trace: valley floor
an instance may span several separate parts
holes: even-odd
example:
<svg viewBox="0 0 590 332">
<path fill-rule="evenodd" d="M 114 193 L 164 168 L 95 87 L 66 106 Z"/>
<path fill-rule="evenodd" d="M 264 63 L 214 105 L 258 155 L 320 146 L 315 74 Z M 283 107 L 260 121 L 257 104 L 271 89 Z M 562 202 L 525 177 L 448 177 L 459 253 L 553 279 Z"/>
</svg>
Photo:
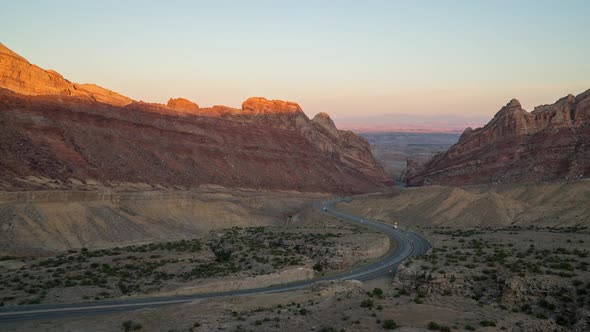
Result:
<svg viewBox="0 0 590 332">
<path fill-rule="evenodd" d="M 396 275 L 364 283 L 354 281 L 319 283 L 306 290 L 277 294 L 231 297 L 196 301 L 186 304 L 107 315 L 38 321 L 6 323 L 1 326 L 6 331 L 55 330 L 122 331 L 126 330 L 159 331 L 383 331 L 395 328 L 401 331 L 453 330 L 462 331 L 586 331 L 590 329 L 590 232 L 586 214 L 590 205 L 590 181 L 579 181 L 574 183 L 460 188 L 428 187 L 408 189 L 398 193 L 365 196 L 337 205 L 338 209 L 369 218 L 380 220 L 412 229 L 426 236 L 434 247 L 430 254 L 412 259 L 402 266 Z M 233 238 L 236 246 L 246 246 L 255 238 L 263 241 L 296 235 L 310 251 L 301 257 L 302 261 L 325 249 L 330 254 L 333 248 L 348 248 L 340 242 L 348 236 L 357 237 L 356 247 L 333 261 L 340 261 L 362 248 L 361 242 L 374 243 L 377 235 L 349 228 L 337 220 L 304 208 L 298 212 L 290 212 L 280 227 L 246 228 L 215 231 L 210 239 Z M 253 271 L 271 272 L 274 260 L 256 263 L 248 250 L 236 250 L 238 264 L 253 264 Z M 197 252 L 215 260 L 215 254 L 208 240 L 200 239 L 201 250 Z M 163 252 L 152 253 L 126 253 L 117 256 L 137 256 L 140 261 Z M 171 257 L 183 259 L 188 253 L 181 250 L 170 250 Z M 76 250 L 72 257 L 84 257 L 83 253 Z M 295 250 L 288 258 L 293 259 L 300 257 Z M 268 248 L 257 248 L 255 252 L 265 253 Z M 326 263 L 323 268 L 339 268 Z M 333 236 L 316 234 L 340 234 Z"/>
</svg>

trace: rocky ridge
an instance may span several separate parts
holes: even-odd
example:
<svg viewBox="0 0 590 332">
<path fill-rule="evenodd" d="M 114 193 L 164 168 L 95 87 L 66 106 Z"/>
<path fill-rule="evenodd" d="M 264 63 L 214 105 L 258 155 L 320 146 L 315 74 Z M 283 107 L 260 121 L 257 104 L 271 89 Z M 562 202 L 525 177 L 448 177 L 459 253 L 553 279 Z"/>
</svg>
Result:
<svg viewBox="0 0 590 332">
<path fill-rule="evenodd" d="M 590 89 L 576 96 L 569 95 L 560 99 L 553 104 L 538 106 L 530 113 L 523 109 L 519 101 L 514 98 L 501 109 L 488 124 L 481 128 L 473 129 L 467 127 L 458 142 L 447 151 L 434 157 L 424 165 L 419 166 L 412 162 L 408 162 L 408 185 L 461 185 L 527 182 L 565 180 L 590 176 Z"/>
<path fill-rule="evenodd" d="M 73 96 L 113 105 L 122 106 L 131 103 L 132 99 L 93 84 L 79 84 L 71 82 L 55 71 L 51 70 L 45 70 L 31 63 L 2 44 L 0 42 L 0 87 L 8 89 L 20 94 L 27 95 L 52 95 Z"/>
<path fill-rule="evenodd" d="M 189 100 L 182 98 L 171 98 L 167 103 L 167 107 L 180 111 L 183 111 L 194 112 L 199 110 L 199 105 Z"/>
<path fill-rule="evenodd" d="M 352 193 L 372 191 L 391 184 L 382 167 L 372 155 L 367 141 L 351 132 L 338 130 L 327 114 L 321 114 L 310 120 L 297 103 L 254 97 L 245 100 L 240 110 L 220 105 L 202 109 L 196 104 L 183 98 L 171 99 L 166 105 L 135 101 L 94 85 L 77 85 L 66 80 L 57 73 L 43 70 L 3 47 L 0 58 L 0 134 L 1 141 L 0 188 L 7 190 L 45 189 L 49 187 L 64 188 L 73 183 L 100 183 L 105 186 L 116 183 L 141 183 L 157 187 L 191 188 L 205 184 L 262 189 Z"/>
</svg>

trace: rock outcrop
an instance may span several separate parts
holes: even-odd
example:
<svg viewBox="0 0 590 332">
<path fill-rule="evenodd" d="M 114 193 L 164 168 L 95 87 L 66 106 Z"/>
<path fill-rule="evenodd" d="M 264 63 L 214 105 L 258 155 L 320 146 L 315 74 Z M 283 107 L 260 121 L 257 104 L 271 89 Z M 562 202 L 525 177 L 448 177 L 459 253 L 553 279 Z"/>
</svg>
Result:
<svg viewBox="0 0 590 332">
<path fill-rule="evenodd" d="M 575 96 L 569 95 L 560 99 L 553 104 L 538 106 L 530 113 L 524 110 L 518 100 L 514 99 L 501 109 L 486 126 L 475 129 L 467 128 L 457 143 L 444 153 L 435 156 L 423 166 L 420 171 L 408 177 L 408 184 L 413 185 L 458 185 L 550 181 L 572 179 L 590 176 L 590 90 Z"/>
<path fill-rule="evenodd" d="M 197 112 L 199 109 L 199 105 L 189 100 L 182 98 L 172 98 L 168 100 L 167 105 L 168 107 L 178 111 L 191 112 Z"/>
<path fill-rule="evenodd" d="M 338 135 L 338 130 L 335 125 L 333 121 L 327 113 L 321 112 L 314 116 L 315 117 L 311 120 L 320 125 L 333 135 Z"/>
<path fill-rule="evenodd" d="M 108 104 L 121 106 L 131 103 L 131 99 L 109 90 L 93 84 L 81 84 L 73 83 L 64 78 L 58 73 L 52 70 L 45 70 L 37 66 L 32 64 L 0 43 L 0 87 L 2 87 L 23 95 L 54 95 L 73 96 Z"/>
<path fill-rule="evenodd" d="M 302 109 L 297 103 L 285 101 L 277 100 L 268 100 L 262 97 L 251 97 L 242 103 L 242 111 L 252 114 L 265 114 L 288 113 L 303 113 Z"/>
<path fill-rule="evenodd" d="M 16 55 L 9 55 L 30 73 L 42 76 L 51 75 L 51 80 L 21 75 L 17 84 L 13 78 L 18 74 L 2 74 L 0 95 L 0 188 L 11 190 L 41 189 L 47 187 L 32 187 L 31 182 L 22 180 L 31 177 L 51 179 L 57 183 L 97 181 L 104 184 L 125 182 L 184 188 L 191 188 L 204 184 L 214 184 L 231 187 L 346 193 L 358 193 L 376 190 L 391 183 L 380 164 L 373 158 L 367 141 L 351 132 L 337 130 L 326 114 L 317 116 L 315 120 L 310 120 L 296 103 L 257 97 L 246 100 L 240 109 L 221 106 L 202 108 L 185 99 L 171 99 L 167 105 L 131 101 L 123 107 L 114 102 L 105 102 L 111 95 L 100 88 L 92 86 L 90 95 L 76 94 L 83 88 L 63 79 L 58 73 L 46 72 Z M 62 87 L 70 87 L 70 92 L 64 93 Z M 3 60 L 2 73 L 7 71 Z"/>
</svg>

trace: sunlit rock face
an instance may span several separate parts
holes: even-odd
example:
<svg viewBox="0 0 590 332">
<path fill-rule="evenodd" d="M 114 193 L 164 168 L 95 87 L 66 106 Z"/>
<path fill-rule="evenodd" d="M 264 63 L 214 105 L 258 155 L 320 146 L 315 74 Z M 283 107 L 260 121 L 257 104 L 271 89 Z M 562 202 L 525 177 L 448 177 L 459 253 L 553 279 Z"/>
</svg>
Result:
<svg viewBox="0 0 590 332">
<path fill-rule="evenodd" d="M 81 84 L 73 83 L 64 78 L 58 73 L 52 70 L 45 70 L 37 66 L 32 64 L 0 43 L 0 87 L 5 88 L 24 95 L 55 95 L 72 96 L 118 106 L 126 105 L 132 102 L 131 99 L 109 90 L 93 84 Z"/>
<path fill-rule="evenodd" d="M 170 108 L 180 111 L 195 112 L 199 110 L 199 105 L 189 100 L 182 98 L 172 98 L 168 100 L 167 105 Z"/>
<path fill-rule="evenodd" d="M 466 129 L 457 143 L 444 153 L 436 156 L 408 179 L 409 185 L 427 185 L 432 184 L 455 185 L 497 183 L 531 182 L 561 180 L 568 180 L 590 176 L 590 89 L 576 96 L 569 95 L 560 99 L 553 104 L 538 106 L 530 113 L 524 110 L 515 98 L 499 110 L 491 121 L 482 128 Z"/>
<path fill-rule="evenodd" d="M 297 103 L 279 100 L 269 100 L 265 98 L 261 97 L 251 97 L 242 103 L 242 110 L 246 113 L 254 114 L 281 113 L 302 113 L 302 109 Z"/>
<path fill-rule="evenodd" d="M 318 115 L 311 121 L 297 103 L 255 97 L 247 99 L 240 109 L 223 106 L 200 108 L 197 104 L 182 98 L 171 99 L 166 105 L 132 100 L 94 85 L 76 85 L 62 78 L 58 73 L 42 70 L 4 48 L 0 64 L 0 167 L 0 190 L 42 189 L 48 186 L 59 186 L 73 181 L 99 183 L 108 187 L 110 183 L 137 183 L 186 189 L 205 184 L 269 190 L 287 190 L 342 193 L 358 193 L 379 190 L 391 184 L 380 164 L 373 158 L 367 141 L 351 132 L 338 130 L 327 114 Z M 23 180 L 32 177 L 50 179 L 36 186 Z"/>
</svg>

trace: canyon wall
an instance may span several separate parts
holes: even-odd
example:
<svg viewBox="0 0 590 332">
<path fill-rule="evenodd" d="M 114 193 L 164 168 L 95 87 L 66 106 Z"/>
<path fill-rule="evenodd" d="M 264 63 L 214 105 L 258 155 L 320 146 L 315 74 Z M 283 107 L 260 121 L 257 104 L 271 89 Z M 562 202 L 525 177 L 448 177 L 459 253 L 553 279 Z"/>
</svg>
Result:
<svg viewBox="0 0 590 332">
<path fill-rule="evenodd" d="M 65 189 L 81 184 L 143 183 L 154 188 L 190 189 L 206 184 L 247 188 L 314 192 L 355 193 L 379 190 L 391 184 L 382 167 L 372 155 L 367 141 L 351 132 L 338 130 L 327 114 L 323 113 L 310 120 L 297 103 L 255 97 L 247 99 L 239 109 L 222 106 L 203 108 L 183 98 L 171 99 L 166 105 L 134 101 L 96 86 L 71 83 L 56 73 L 39 68 L 2 45 L 0 49 L 0 153 L 0 190 L 15 191 L 56 188 Z M 48 180 L 34 182 L 31 178 Z"/>
<path fill-rule="evenodd" d="M 590 90 L 575 96 L 569 95 L 560 99 L 555 104 L 538 106 L 530 113 L 524 110 L 516 99 L 512 100 L 498 112 L 490 122 L 483 127 L 475 129 L 467 128 L 457 143 L 444 153 L 435 156 L 424 165 L 417 165 L 409 160 L 407 180 L 409 185 L 462 185 L 570 180 L 590 176 Z"/>
</svg>

